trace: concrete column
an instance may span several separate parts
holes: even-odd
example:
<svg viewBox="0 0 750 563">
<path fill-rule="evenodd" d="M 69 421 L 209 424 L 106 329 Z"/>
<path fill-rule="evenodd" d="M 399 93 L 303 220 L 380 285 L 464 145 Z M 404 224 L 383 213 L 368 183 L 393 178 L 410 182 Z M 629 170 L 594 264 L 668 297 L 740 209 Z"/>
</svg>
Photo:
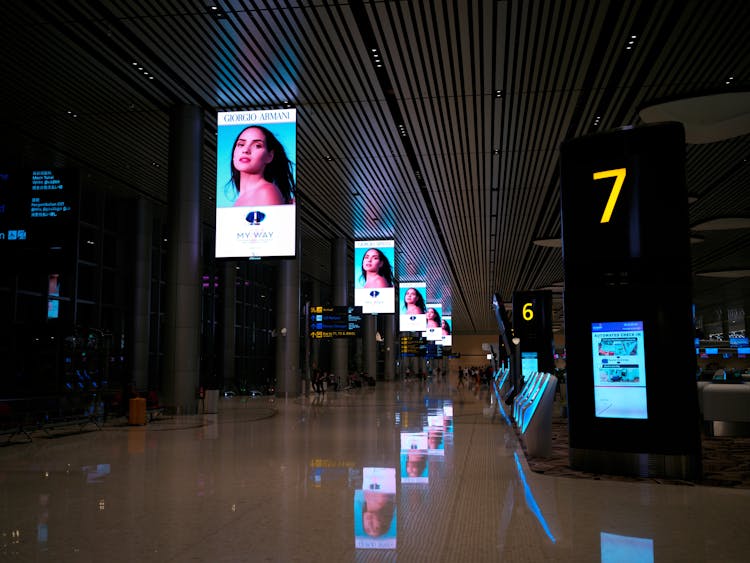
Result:
<svg viewBox="0 0 750 563">
<path fill-rule="evenodd" d="M 200 190 L 202 131 L 202 112 L 199 107 L 183 105 L 173 107 L 170 119 L 168 204 L 169 204 L 169 236 L 166 302 L 164 382 L 164 401 L 178 413 L 193 414 L 198 410 L 197 390 L 200 378 Z"/>
<path fill-rule="evenodd" d="M 310 363 L 312 368 L 315 369 L 320 367 L 320 343 L 319 339 L 310 339 Z M 321 298 L 321 283 L 317 280 L 313 280 L 312 283 L 311 305 L 315 306 L 319 306 L 323 305 Z"/>
<path fill-rule="evenodd" d="M 332 260 L 333 306 L 348 306 L 348 284 L 347 243 L 346 239 L 340 238 L 335 240 L 332 246 Z M 348 374 L 348 340 L 343 338 L 338 338 L 333 340 L 332 347 L 332 355 L 331 366 L 333 373 L 341 378 L 341 381 L 345 381 Z"/>
<path fill-rule="evenodd" d="M 152 228 L 152 212 L 151 203 L 140 197 L 136 202 L 135 223 L 134 258 L 132 267 L 133 277 L 132 344 L 132 375 L 137 389 L 144 390 L 148 388 L 148 380 L 150 323 L 149 314 L 150 309 Z"/>
<path fill-rule="evenodd" d="M 224 388 L 234 388 L 236 381 L 236 364 L 235 360 L 236 350 L 235 336 L 236 314 L 236 293 L 237 267 L 235 262 L 225 262 L 223 266 L 221 275 L 222 315 L 220 326 L 220 341 L 221 351 L 219 363 L 220 374 L 218 379 L 223 382 Z"/>
<path fill-rule="evenodd" d="M 384 377 L 386 381 L 392 381 L 395 379 L 396 357 L 396 339 L 395 314 L 382 315 L 383 319 L 383 324 L 385 347 L 384 370 Z"/>
<path fill-rule="evenodd" d="M 374 379 L 378 379 L 377 368 L 377 344 L 376 340 L 377 324 L 377 317 L 372 314 L 364 314 L 362 320 L 362 333 L 364 357 L 364 368 L 368 375 Z"/>
<path fill-rule="evenodd" d="M 294 398 L 300 395 L 302 370 L 300 364 L 300 341 L 301 289 L 300 267 L 301 255 L 301 246 L 298 233 L 297 248 L 297 256 L 292 259 L 286 259 L 280 260 L 278 279 L 276 325 L 277 323 L 276 352 L 276 378 L 277 384 L 276 397 Z"/>
</svg>

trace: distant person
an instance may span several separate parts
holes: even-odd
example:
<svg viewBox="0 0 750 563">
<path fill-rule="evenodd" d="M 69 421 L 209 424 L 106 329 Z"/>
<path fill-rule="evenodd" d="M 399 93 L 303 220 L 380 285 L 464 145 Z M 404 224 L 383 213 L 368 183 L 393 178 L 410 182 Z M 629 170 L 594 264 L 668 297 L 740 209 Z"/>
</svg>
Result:
<svg viewBox="0 0 750 563">
<path fill-rule="evenodd" d="M 427 328 L 437 328 L 441 327 L 441 319 L 440 315 L 436 309 L 432 307 L 426 309 Z"/>
<path fill-rule="evenodd" d="M 425 314 L 426 305 L 423 296 L 417 289 L 412 287 L 405 292 L 404 297 L 403 309 L 406 314 Z"/>
<path fill-rule="evenodd" d="M 385 254 L 377 248 L 371 248 L 366 251 L 363 257 L 361 267 L 361 278 L 364 282 L 364 288 L 378 288 L 393 287 L 393 274 L 390 262 Z"/>
<path fill-rule="evenodd" d="M 275 205 L 292 203 L 295 183 L 292 167 L 284 148 L 271 131 L 261 126 L 250 126 L 241 131 L 234 142 L 231 165 L 231 183 L 237 195 L 234 206 L 252 206 Z"/>
</svg>

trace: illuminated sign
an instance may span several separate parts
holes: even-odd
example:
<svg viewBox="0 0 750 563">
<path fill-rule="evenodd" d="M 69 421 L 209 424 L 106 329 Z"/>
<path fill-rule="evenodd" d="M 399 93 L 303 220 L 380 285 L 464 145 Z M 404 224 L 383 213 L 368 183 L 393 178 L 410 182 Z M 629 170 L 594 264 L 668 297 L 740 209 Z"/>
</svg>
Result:
<svg viewBox="0 0 750 563">
<path fill-rule="evenodd" d="M 361 335 L 361 326 L 362 312 L 361 307 L 348 307 L 344 306 L 334 307 L 315 306 L 310 308 L 310 334 L 311 338 L 319 339 L 357 337 Z"/>
<path fill-rule="evenodd" d="M 647 419 L 646 370 L 643 323 L 639 320 L 631 322 L 609 322 L 592 324 L 592 351 L 594 379 L 595 413 L 596 417 L 612 418 Z"/>
<path fill-rule="evenodd" d="M 395 313 L 395 289 L 394 285 L 395 265 L 395 244 L 393 240 L 382 240 L 378 241 L 354 241 L 354 257 L 355 305 L 362 307 L 363 313 Z"/>
<path fill-rule="evenodd" d="M 427 327 L 426 311 L 427 307 L 426 302 L 426 282 L 401 282 L 399 285 L 399 308 L 400 312 L 399 321 L 399 330 L 404 332 L 415 331 L 424 332 Z"/>
<path fill-rule="evenodd" d="M 216 241 L 215 254 L 217 258 L 241 258 L 290 257 L 296 254 L 296 109 L 273 110 L 230 112 L 219 112 L 217 118 L 217 179 L 216 202 Z"/>
<path fill-rule="evenodd" d="M 73 171 L 62 169 L 43 169 L 41 170 L 12 170 L 5 172 L 0 171 L 0 244 L 8 248 L 14 247 L 45 246 L 59 245 L 74 238 L 79 196 L 77 176 Z"/>
</svg>

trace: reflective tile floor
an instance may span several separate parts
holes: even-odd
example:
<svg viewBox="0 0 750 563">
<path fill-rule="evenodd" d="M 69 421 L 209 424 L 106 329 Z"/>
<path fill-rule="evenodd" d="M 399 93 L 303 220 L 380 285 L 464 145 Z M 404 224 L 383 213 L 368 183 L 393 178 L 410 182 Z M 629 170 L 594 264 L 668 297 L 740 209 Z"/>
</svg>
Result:
<svg viewBox="0 0 750 563">
<path fill-rule="evenodd" d="M 380 383 L 374 387 L 287 400 L 233 398 L 220 400 L 218 414 L 187 417 L 166 417 L 139 428 L 111 422 L 101 430 L 58 437 L 35 435 L 32 443 L 0 447 L 0 561 L 36 562 L 424 561 L 428 562 L 539 561 L 602 562 L 750 562 L 750 490 L 700 486 L 578 479 L 540 475 L 530 472 L 515 433 L 485 391 L 456 390 L 444 382 L 425 386 L 415 383 Z"/>
</svg>

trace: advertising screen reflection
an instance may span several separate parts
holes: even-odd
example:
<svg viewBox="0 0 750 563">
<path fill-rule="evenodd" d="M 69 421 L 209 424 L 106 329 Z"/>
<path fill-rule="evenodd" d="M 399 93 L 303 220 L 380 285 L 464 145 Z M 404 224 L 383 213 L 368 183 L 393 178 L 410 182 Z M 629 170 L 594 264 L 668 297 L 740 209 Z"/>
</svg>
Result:
<svg viewBox="0 0 750 563">
<path fill-rule="evenodd" d="M 354 497 L 354 525 L 355 547 L 362 549 L 396 549 L 397 531 L 396 468 L 388 468 L 364 467 L 363 472 L 363 486 L 361 490 L 356 490 Z"/>
</svg>

